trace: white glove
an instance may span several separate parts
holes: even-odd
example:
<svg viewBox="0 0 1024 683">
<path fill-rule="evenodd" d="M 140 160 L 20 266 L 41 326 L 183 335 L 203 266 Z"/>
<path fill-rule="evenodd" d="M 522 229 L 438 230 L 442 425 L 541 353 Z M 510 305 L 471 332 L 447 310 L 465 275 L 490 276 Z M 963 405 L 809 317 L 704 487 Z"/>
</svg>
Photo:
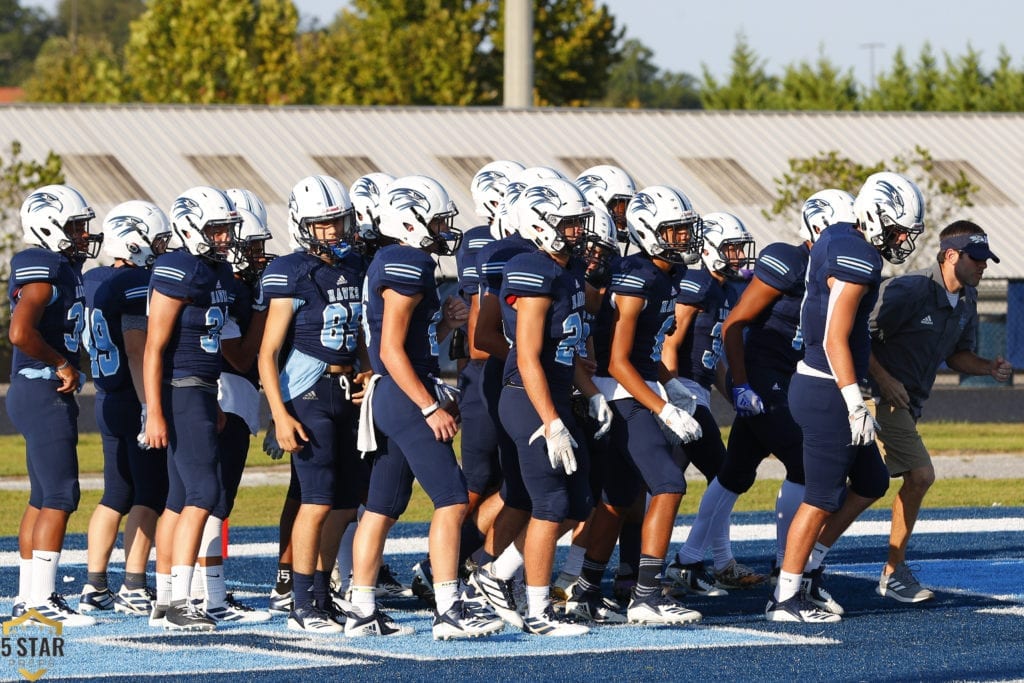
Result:
<svg viewBox="0 0 1024 683">
<path fill-rule="evenodd" d="M 599 423 L 599 428 L 594 435 L 594 439 L 600 439 L 606 435 L 610 430 L 612 423 L 612 413 L 606 399 L 601 393 L 597 393 L 589 399 L 589 416 L 594 419 Z"/>
<path fill-rule="evenodd" d="M 695 412 L 697 407 L 697 397 L 680 381 L 676 377 L 663 384 L 668 396 L 668 402 L 692 416 Z"/>
<path fill-rule="evenodd" d="M 879 428 L 877 421 L 870 413 L 861 396 L 859 387 L 854 383 L 841 388 L 841 392 L 848 409 L 851 433 L 851 446 L 865 446 L 874 442 L 876 432 Z"/>
<path fill-rule="evenodd" d="M 673 445 L 695 441 L 702 436 L 702 430 L 699 423 L 691 416 L 684 411 L 670 403 L 666 403 L 658 417 L 669 430 L 666 434 Z"/>
<path fill-rule="evenodd" d="M 142 404 L 141 407 L 141 420 L 140 418 L 141 428 L 137 438 L 137 442 L 139 447 L 144 450 L 148 450 L 151 448 L 146 439 L 147 408 L 147 404 Z"/>
<path fill-rule="evenodd" d="M 573 449 L 579 447 L 560 418 L 557 418 L 547 425 L 547 436 L 545 436 L 545 424 L 532 434 L 528 443 L 533 444 L 538 438 L 545 437 L 548 457 L 553 470 L 561 466 L 567 475 L 573 474 L 578 468 Z"/>
<path fill-rule="evenodd" d="M 751 417 L 765 413 L 763 402 L 760 396 L 753 390 L 749 384 L 745 383 L 732 388 L 732 396 L 735 410 L 740 417 Z"/>
</svg>

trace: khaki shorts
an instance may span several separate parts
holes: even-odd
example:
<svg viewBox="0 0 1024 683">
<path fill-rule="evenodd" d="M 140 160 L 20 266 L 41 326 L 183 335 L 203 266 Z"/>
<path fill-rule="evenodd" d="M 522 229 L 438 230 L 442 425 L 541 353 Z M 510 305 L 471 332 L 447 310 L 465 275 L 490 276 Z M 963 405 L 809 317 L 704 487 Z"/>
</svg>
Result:
<svg viewBox="0 0 1024 683">
<path fill-rule="evenodd" d="M 891 477 L 898 477 L 910 470 L 925 467 L 931 464 L 931 458 L 916 427 L 916 423 L 908 410 L 894 407 L 880 398 L 876 402 L 868 402 L 869 409 L 875 416 L 880 428 L 875 438 Z"/>
</svg>

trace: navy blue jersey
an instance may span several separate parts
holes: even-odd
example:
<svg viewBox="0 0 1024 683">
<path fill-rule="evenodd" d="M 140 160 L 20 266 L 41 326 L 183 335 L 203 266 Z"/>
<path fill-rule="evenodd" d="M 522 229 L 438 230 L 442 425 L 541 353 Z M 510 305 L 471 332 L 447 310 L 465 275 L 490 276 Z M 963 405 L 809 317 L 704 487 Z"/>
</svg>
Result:
<svg viewBox="0 0 1024 683">
<path fill-rule="evenodd" d="M 80 368 L 80 354 L 82 333 L 86 323 L 85 296 L 80 265 L 74 264 L 64 255 L 41 248 L 30 248 L 16 254 L 11 260 L 10 269 L 11 274 L 8 287 L 9 302 L 13 311 L 17 303 L 21 288 L 29 284 L 42 283 L 52 285 L 52 295 L 36 327 L 47 344 L 59 353 L 76 368 Z M 12 375 L 25 368 L 43 369 L 49 367 L 45 363 L 27 355 L 15 346 L 12 357 Z"/>
<path fill-rule="evenodd" d="M 145 316 L 149 283 L 151 275 L 149 268 L 127 266 L 115 269 L 96 268 L 85 273 L 87 307 L 89 312 L 89 339 L 88 348 L 91 364 L 91 375 L 98 390 L 108 392 L 127 390 L 133 386 L 122 330 L 122 319 L 124 315 Z"/>
<path fill-rule="evenodd" d="M 747 326 L 744 351 L 747 367 L 777 370 L 789 374 L 795 372 L 797 362 L 803 358 L 803 340 L 800 325 L 800 310 L 805 290 L 805 277 L 810 250 L 806 243 L 795 245 L 783 243 L 773 243 L 761 250 L 755 263 L 753 276 L 781 293 L 780 297 Z"/>
<path fill-rule="evenodd" d="M 612 341 L 611 336 L 614 296 L 625 296 L 638 297 L 644 301 L 644 306 L 637 320 L 630 361 L 645 381 L 658 381 L 658 370 L 664 338 L 675 322 L 674 309 L 678 292 L 675 282 L 678 277 L 675 269 L 666 273 L 656 266 L 649 257 L 635 254 L 618 260 L 612 273 L 611 280 L 595 325 L 594 346 L 599 376 L 610 376 L 608 369 Z"/>
<path fill-rule="evenodd" d="M 362 287 L 365 270 L 363 259 L 351 251 L 338 264 L 329 264 L 318 257 L 307 252 L 293 252 L 270 262 L 263 274 L 261 282 L 264 299 L 289 298 L 294 300 L 295 312 L 289 336 L 291 347 L 307 355 L 330 365 L 355 365 L 357 342 L 363 314 Z"/>
<path fill-rule="evenodd" d="M 517 312 L 512 305 L 516 299 L 526 297 L 546 297 L 551 299 L 544 325 L 546 332 L 541 351 L 540 358 L 552 394 L 571 391 L 575 359 L 582 352 L 589 330 L 584 318 L 585 295 L 582 263 L 574 260 L 564 268 L 544 252 L 535 250 L 512 257 L 507 263 L 500 295 L 503 323 L 508 337 L 515 341 Z M 517 350 L 514 342 L 505 363 L 504 380 L 521 386 L 522 382 L 517 362 Z"/>
<path fill-rule="evenodd" d="M 468 230 L 464 234 L 461 246 L 456 256 L 459 286 L 461 294 L 468 299 L 468 297 L 479 293 L 480 275 L 478 268 L 477 257 L 480 251 L 494 240 L 488 225 L 483 225 Z"/>
<path fill-rule="evenodd" d="M 236 276 L 232 281 L 229 291 L 229 317 L 238 325 L 240 336 L 243 337 L 247 334 L 254 312 L 265 311 L 267 307 L 262 294 L 262 289 L 258 282 L 252 285 L 248 284 Z M 253 362 L 251 366 L 244 372 L 239 372 L 229 363 L 223 363 L 223 371 L 244 377 L 257 388 L 260 388 L 257 363 Z"/>
<path fill-rule="evenodd" d="M 440 303 L 435 282 L 435 262 L 428 253 L 404 245 L 392 245 L 378 251 L 368 270 L 364 294 L 365 330 L 371 365 L 376 374 L 389 374 L 380 358 L 380 337 L 383 319 L 383 290 L 390 289 L 409 298 L 421 294 L 422 298 L 413 311 L 404 343 L 404 350 L 417 374 L 422 377 L 428 374 L 439 375 L 438 346 L 436 328 L 441 319 Z"/>
<path fill-rule="evenodd" d="M 480 295 L 487 293 L 498 296 L 501 288 L 506 265 L 509 260 L 518 254 L 537 251 L 536 245 L 517 234 L 492 242 L 482 247 L 477 254 L 476 260 L 479 279 Z"/>
<path fill-rule="evenodd" d="M 185 302 L 177 320 L 163 357 L 165 378 L 198 377 L 208 381 L 216 381 L 221 372 L 220 334 L 228 315 L 228 304 L 233 276 L 230 265 L 224 262 L 216 262 L 195 256 L 185 251 L 174 251 L 159 256 L 154 265 L 150 285 L 151 290 Z"/>
<path fill-rule="evenodd" d="M 685 276 L 680 280 L 677 302 L 700 309 L 692 323 L 679 350 L 678 371 L 680 376 L 696 381 L 705 388 L 709 388 L 714 384 L 716 375 L 715 368 L 725 352 L 721 334 L 722 324 L 746 285 L 746 281 L 727 280 L 721 284 L 705 269 L 687 271 Z"/>
<path fill-rule="evenodd" d="M 870 353 L 869 316 L 875 304 L 881 279 L 882 260 L 878 250 L 864 239 L 863 234 L 849 224 L 835 224 L 822 232 L 811 251 L 808 267 L 806 297 L 800 314 L 805 346 L 804 363 L 820 372 L 832 374 L 824 349 L 824 342 L 830 292 L 827 282 L 830 276 L 837 280 L 866 286 L 868 290 L 860 301 L 849 339 L 849 343 L 858 383 L 868 383 L 868 364 Z"/>
</svg>

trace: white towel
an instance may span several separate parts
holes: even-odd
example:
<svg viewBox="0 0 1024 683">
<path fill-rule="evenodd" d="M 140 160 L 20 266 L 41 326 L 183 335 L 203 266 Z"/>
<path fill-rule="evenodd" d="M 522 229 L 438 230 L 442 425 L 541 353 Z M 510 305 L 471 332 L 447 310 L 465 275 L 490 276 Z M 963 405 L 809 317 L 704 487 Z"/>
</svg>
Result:
<svg viewBox="0 0 1024 683">
<path fill-rule="evenodd" d="M 372 404 L 376 383 L 383 375 L 373 374 L 366 386 L 365 393 L 360 408 L 359 423 L 357 433 L 357 448 L 361 454 L 364 459 L 367 453 L 377 450 L 378 446 L 375 436 L 375 430 Z"/>
</svg>

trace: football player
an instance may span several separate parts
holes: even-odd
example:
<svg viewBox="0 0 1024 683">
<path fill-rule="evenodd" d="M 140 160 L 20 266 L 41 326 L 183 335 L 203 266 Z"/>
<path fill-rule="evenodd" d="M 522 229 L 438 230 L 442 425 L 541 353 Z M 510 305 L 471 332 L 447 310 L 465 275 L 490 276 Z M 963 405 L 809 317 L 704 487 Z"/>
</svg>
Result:
<svg viewBox="0 0 1024 683">
<path fill-rule="evenodd" d="M 790 525 L 786 551 L 775 592 L 765 608 L 768 621 L 839 622 L 843 609 L 827 593 L 821 594 L 823 561 L 832 545 L 859 514 L 888 490 L 888 474 L 875 442 L 876 424 L 862 396 L 861 385 L 868 387 L 870 347 L 869 316 L 877 298 L 883 258 L 898 265 L 913 251 L 915 238 L 924 231 L 924 201 L 915 183 L 894 172 L 871 174 L 854 201 L 855 224 L 836 223 L 822 231 L 811 252 L 801 316 L 805 353 L 790 384 L 789 407 L 803 434 L 805 496 Z"/>
<path fill-rule="evenodd" d="M 167 496 L 166 451 L 142 449 L 138 441 L 143 409 L 142 359 L 146 335 L 146 302 L 153 261 L 165 251 L 170 235 L 170 224 L 162 209 L 147 201 L 130 201 L 115 206 L 104 220 L 103 252 L 113 258 L 113 266 L 95 267 L 83 275 L 88 315 L 87 345 L 91 362 L 91 373 L 96 389 L 95 409 L 104 452 L 104 493 L 90 520 L 88 536 L 87 579 L 79 604 L 82 611 L 109 610 L 142 616 L 150 615 L 154 593 L 146 584 L 146 567 L 152 546 L 157 521 Z M 112 594 L 107 585 L 107 568 L 121 520 L 125 515 L 125 580 L 117 594 Z"/>
<path fill-rule="evenodd" d="M 24 242 L 29 246 L 11 259 L 8 295 L 12 309 L 9 337 L 13 347 L 11 384 L 5 401 L 11 421 L 25 439 L 31 493 L 19 529 L 19 587 L 12 615 L 20 616 L 26 608 L 34 608 L 45 617 L 71 627 L 94 625 L 95 618 L 73 611 L 57 591 L 55 580 L 69 515 L 76 510 L 80 496 L 77 453 L 77 428 L 78 406 L 74 396 L 81 383 L 80 365 L 81 335 L 86 322 L 81 266 L 87 258 L 95 258 L 102 236 L 89 234 L 94 211 L 78 191 L 67 185 L 47 185 L 31 192 L 23 202 L 20 213 Z"/>
</svg>

